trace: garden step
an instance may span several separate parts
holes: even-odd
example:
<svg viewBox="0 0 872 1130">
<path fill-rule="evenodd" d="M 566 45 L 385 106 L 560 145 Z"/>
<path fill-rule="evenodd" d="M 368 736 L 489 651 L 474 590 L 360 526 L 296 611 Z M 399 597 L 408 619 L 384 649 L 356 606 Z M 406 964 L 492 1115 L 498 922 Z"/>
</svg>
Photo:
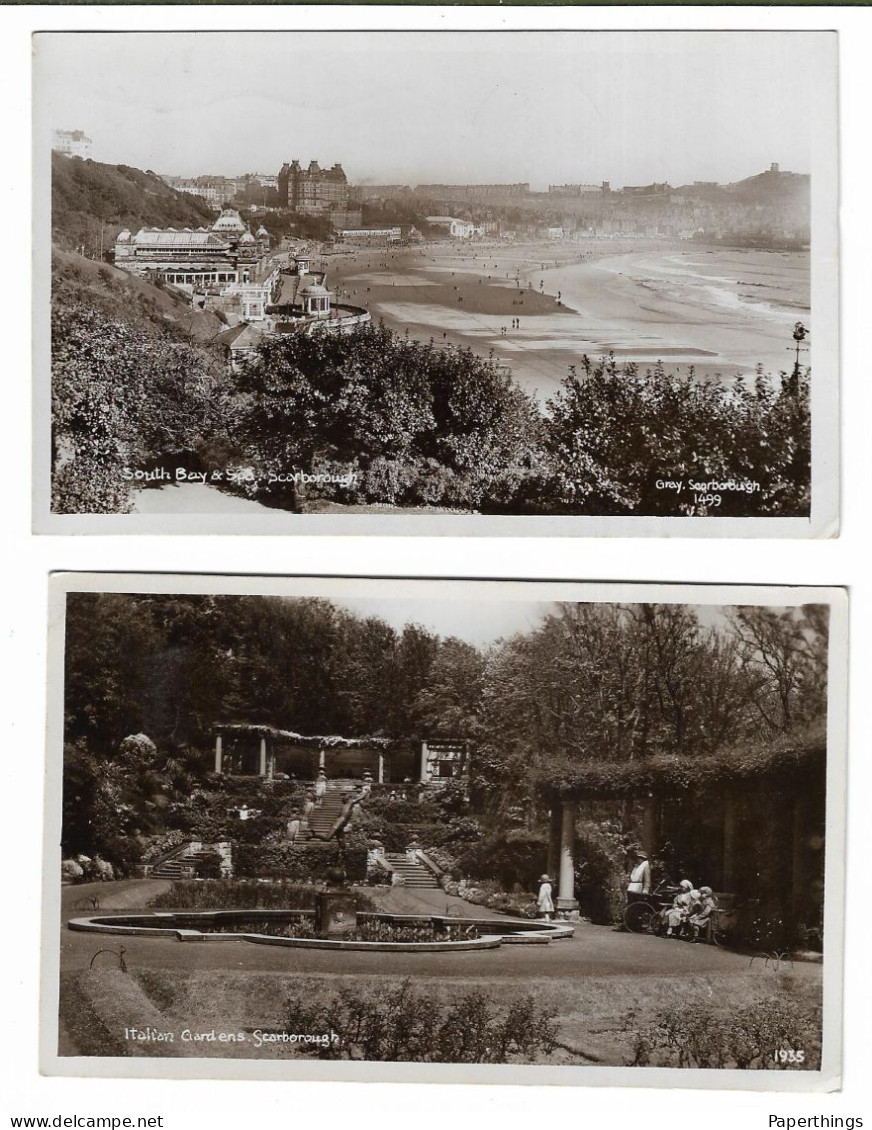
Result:
<svg viewBox="0 0 872 1130">
<path fill-rule="evenodd" d="M 422 863 L 412 860 L 406 855 L 402 853 L 386 853 L 385 858 L 394 871 L 402 877 L 405 885 L 411 887 L 434 889 L 438 889 L 439 884 L 434 874 Z"/>
</svg>

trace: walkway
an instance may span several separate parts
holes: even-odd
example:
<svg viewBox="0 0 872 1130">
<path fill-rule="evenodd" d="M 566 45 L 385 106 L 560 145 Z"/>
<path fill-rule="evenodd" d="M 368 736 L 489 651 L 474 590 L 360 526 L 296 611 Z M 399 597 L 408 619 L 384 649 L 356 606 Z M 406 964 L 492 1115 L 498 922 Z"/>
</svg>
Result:
<svg viewBox="0 0 872 1130">
<path fill-rule="evenodd" d="M 67 919 L 88 913 L 71 909 L 74 902 L 91 893 L 100 898 L 100 912 L 131 910 L 154 895 L 158 885 L 147 880 L 128 880 L 109 885 L 89 884 L 64 889 L 62 902 L 64 926 L 60 933 L 61 967 L 64 971 L 86 969 L 93 953 L 101 946 L 123 944 L 130 969 L 226 970 L 289 973 L 383 975 L 395 977 L 418 974 L 443 978 L 510 978 L 522 984 L 526 980 L 621 976 L 677 976 L 749 972 L 749 957 L 707 945 L 695 945 L 669 939 L 620 933 L 608 927 L 578 923 L 574 937 L 545 946 L 507 946 L 484 952 L 436 954 L 336 952 L 261 946 L 241 941 L 209 945 L 188 945 L 171 940 L 118 935 L 117 940 L 65 929 Z M 399 913 L 446 913 L 448 906 L 461 904 L 467 917 L 501 917 L 438 891 L 393 889 L 385 893 Z M 792 970 L 798 977 L 821 978 L 821 965 L 797 963 Z M 755 961 L 752 969 L 771 977 L 761 961 Z"/>
<path fill-rule="evenodd" d="M 137 491 L 134 500 L 134 514 L 220 514 L 224 513 L 243 514 L 267 514 L 275 512 L 255 501 L 223 492 L 210 484 L 198 483 L 180 483 Z"/>
</svg>

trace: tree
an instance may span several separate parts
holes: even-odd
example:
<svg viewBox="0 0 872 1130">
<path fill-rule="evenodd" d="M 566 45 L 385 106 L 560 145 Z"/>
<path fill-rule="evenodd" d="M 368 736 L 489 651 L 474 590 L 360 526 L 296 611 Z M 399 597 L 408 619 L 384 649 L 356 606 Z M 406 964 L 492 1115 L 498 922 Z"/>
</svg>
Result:
<svg viewBox="0 0 872 1130">
<path fill-rule="evenodd" d="M 762 606 L 744 606 L 732 611 L 731 622 L 738 646 L 739 660 L 750 681 L 751 699 L 759 717 L 770 731 L 785 731 L 802 722 L 821 715 L 825 710 L 827 661 L 826 657 L 827 621 L 825 608 L 821 606 L 780 610 Z"/>
</svg>

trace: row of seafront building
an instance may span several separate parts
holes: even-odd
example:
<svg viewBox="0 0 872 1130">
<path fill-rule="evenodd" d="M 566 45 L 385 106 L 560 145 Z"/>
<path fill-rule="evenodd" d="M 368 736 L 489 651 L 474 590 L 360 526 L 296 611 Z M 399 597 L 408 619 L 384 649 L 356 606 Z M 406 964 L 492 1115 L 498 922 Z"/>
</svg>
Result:
<svg viewBox="0 0 872 1130">
<path fill-rule="evenodd" d="M 801 244 L 810 238 L 809 175 L 783 171 L 775 161 L 764 171 L 728 184 L 705 181 L 674 187 L 665 182 L 612 188 L 610 182 L 550 184 L 546 192 L 533 192 L 529 183 L 487 184 L 351 185 L 340 163 L 322 168 L 316 159 L 305 165 L 296 159 L 284 163 L 277 174 L 251 173 L 233 177 L 206 175 L 189 178 L 164 174 L 163 180 L 178 191 L 198 196 L 217 209 L 235 201 L 254 207 L 288 210 L 300 216 L 324 219 L 340 237 L 374 241 L 376 225 L 363 226 L 362 205 L 389 210 L 398 203 L 442 214 L 426 218 L 435 227 L 443 226 L 451 238 L 471 238 L 481 226 L 491 235 L 502 230 L 499 218 L 505 209 L 513 210 L 512 226 L 539 225 L 562 237 L 607 236 L 730 240 L 788 240 Z M 55 130 L 53 144 L 54 151 L 70 157 L 91 157 L 92 141 L 82 130 Z"/>
<path fill-rule="evenodd" d="M 365 308 L 335 304 L 324 271 L 312 272 L 310 255 L 271 254 L 269 233 L 262 226 L 253 234 L 236 210 L 224 208 L 211 229 L 142 229 L 134 234 L 125 229 L 115 238 L 114 265 L 150 282 L 172 286 L 189 295 L 193 308 L 220 314 L 229 329 L 218 336 L 234 364 L 253 352 L 266 337 L 321 328 L 326 332 L 346 332 L 371 320 Z"/>
</svg>

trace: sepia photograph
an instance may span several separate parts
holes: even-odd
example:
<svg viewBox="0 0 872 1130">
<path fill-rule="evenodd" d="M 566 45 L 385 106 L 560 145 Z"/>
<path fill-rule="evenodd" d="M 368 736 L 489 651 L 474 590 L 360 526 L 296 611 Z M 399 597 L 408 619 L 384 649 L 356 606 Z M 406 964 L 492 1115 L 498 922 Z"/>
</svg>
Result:
<svg viewBox="0 0 872 1130">
<path fill-rule="evenodd" d="M 453 533 L 834 536 L 838 533 L 838 356 L 836 34 L 831 32 L 308 31 L 304 32 L 50 32 L 34 35 L 35 345 L 35 529 L 40 532 Z"/>
<path fill-rule="evenodd" d="M 56 573 L 51 584 L 41 1066 L 49 1074 L 635 1085 L 832 1091 L 840 1081 L 847 598 L 843 590 L 822 588 L 226 577 Z"/>
</svg>

